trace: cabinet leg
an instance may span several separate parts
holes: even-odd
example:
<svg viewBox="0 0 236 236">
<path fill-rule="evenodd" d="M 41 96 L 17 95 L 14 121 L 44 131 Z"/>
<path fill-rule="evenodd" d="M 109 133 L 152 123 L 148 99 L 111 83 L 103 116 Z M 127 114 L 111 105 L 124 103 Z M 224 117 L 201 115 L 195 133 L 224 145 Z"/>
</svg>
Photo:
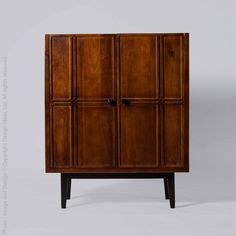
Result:
<svg viewBox="0 0 236 236">
<path fill-rule="evenodd" d="M 61 208 L 66 208 L 66 204 L 67 190 L 68 189 L 67 186 L 68 186 L 67 183 L 67 178 L 66 174 L 61 174 Z"/>
<path fill-rule="evenodd" d="M 169 192 L 170 206 L 171 208 L 175 208 L 175 178 L 174 173 L 170 173 L 168 176 L 168 188 Z"/>
<path fill-rule="evenodd" d="M 69 176 L 67 179 L 67 194 L 66 198 L 69 199 L 70 199 L 71 195 L 71 179 Z"/>
<path fill-rule="evenodd" d="M 169 199 L 169 195 L 168 182 L 168 178 L 166 177 L 164 177 L 164 185 L 165 195 L 165 199 Z"/>
<path fill-rule="evenodd" d="M 71 195 L 71 182 L 74 177 L 74 179 L 89 178 L 163 178 L 164 182 L 165 196 L 166 199 L 169 199 L 170 203 L 170 208 L 175 208 L 175 174 L 173 173 L 160 173 L 140 174 L 125 174 L 115 173 L 103 174 L 99 173 L 93 174 L 94 173 L 88 174 L 83 173 L 77 174 L 73 173 L 73 174 L 66 173 L 62 174 L 61 172 L 61 208 L 66 208 L 66 203 L 67 199 L 70 199 Z"/>
</svg>

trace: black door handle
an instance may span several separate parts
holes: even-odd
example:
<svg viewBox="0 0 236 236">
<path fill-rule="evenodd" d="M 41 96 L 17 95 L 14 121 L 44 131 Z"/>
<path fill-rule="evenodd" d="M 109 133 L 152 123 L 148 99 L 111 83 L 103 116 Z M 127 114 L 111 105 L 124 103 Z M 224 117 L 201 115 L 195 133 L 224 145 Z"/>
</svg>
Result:
<svg viewBox="0 0 236 236">
<path fill-rule="evenodd" d="M 113 99 L 107 99 L 106 103 L 109 105 L 114 106 L 116 106 L 116 101 Z"/>
<path fill-rule="evenodd" d="M 130 106 L 130 101 L 127 99 L 122 99 L 121 101 L 123 105 L 128 106 Z"/>
</svg>

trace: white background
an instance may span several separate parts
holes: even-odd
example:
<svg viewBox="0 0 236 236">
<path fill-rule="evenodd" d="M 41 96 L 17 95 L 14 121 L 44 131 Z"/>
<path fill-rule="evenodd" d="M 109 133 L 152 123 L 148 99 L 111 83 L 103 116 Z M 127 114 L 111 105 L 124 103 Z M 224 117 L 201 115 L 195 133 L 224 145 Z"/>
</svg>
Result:
<svg viewBox="0 0 236 236">
<path fill-rule="evenodd" d="M 11 1 L 1 1 L 0 10 L 0 56 L 7 56 L 8 106 L 8 153 L 7 206 L 6 227 L 7 235 L 28 236 L 79 235 L 125 235 L 129 236 L 158 235 L 236 235 L 236 113 L 236 4 L 234 0 L 194 0 L 147 0 L 143 1 L 121 0 L 117 1 L 107 0 L 70 0 L 58 1 L 54 0 L 35 1 L 31 0 Z M 122 33 L 125 32 L 190 32 L 190 100 L 190 173 L 176 174 L 176 209 L 170 209 L 168 201 L 164 200 L 163 184 L 161 180 L 75 180 L 72 184 L 72 197 L 66 210 L 60 208 L 59 174 L 45 174 L 44 149 L 44 33 Z"/>
</svg>

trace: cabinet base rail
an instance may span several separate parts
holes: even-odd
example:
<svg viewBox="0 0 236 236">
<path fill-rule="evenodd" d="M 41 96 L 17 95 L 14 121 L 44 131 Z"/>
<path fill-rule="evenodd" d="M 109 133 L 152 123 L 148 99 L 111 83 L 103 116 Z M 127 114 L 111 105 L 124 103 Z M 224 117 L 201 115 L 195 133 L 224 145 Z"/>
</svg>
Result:
<svg viewBox="0 0 236 236">
<path fill-rule="evenodd" d="M 70 199 L 71 195 L 71 180 L 74 179 L 136 179 L 159 178 L 163 178 L 164 181 L 165 199 L 169 200 L 170 204 L 170 208 L 175 208 L 175 177 L 174 173 L 61 173 L 61 208 L 66 208 L 66 201 Z"/>
</svg>

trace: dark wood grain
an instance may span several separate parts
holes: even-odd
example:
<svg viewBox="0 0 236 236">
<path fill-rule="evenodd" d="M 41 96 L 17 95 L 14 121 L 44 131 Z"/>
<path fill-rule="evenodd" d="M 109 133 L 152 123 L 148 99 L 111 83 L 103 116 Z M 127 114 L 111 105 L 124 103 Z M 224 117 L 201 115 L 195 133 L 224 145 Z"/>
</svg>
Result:
<svg viewBox="0 0 236 236">
<path fill-rule="evenodd" d="M 72 167 L 72 129 L 71 106 L 69 105 L 56 105 L 52 106 L 52 166 L 55 167 L 60 167 L 65 168 Z"/>
<path fill-rule="evenodd" d="M 185 34 L 184 35 L 184 41 L 183 48 L 184 48 L 183 53 L 184 69 L 183 67 L 184 74 L 183 72 L 184 80 L 184 124 L 184 165 L 186 169 L 186 171 L 189 171 L 189 34 L 187 33 Z"/>
<path fill-rule="evenodd" d="M 152 172 L 161 173 L 185 172 L 189 170 L 189 34 L 174 33 L 170 34 L 129 34 L 86 34 L 46 35 L 45 40 L 45 133 L 46 171 L 53 173 L 150 173 Z M 113 107 L 106 103 L 108 99 L 113 99 L 117 104 Z M 130 103 L 129 107 L 122 103 L 123 99 L 128 99 Z"/>
<path fill-rule="evenodd" d="M 50 168 L 51 164 L 51 147 L 50 142 L 51 138 L 50 129 L 50 66 L 49 55 L 50 57 L 49 48 L 50 44 L 49 39 L 49 35 L 45 35 L 45 81 L 44 79 L 45 87 L 45 130 L 45 159 L 46 157 L 45 166 L 47 171 Z"/>
<path fill-rule="evenodd" d="M 77 168 L 90 167 L 94 168 L 107 167 L 114 167 L 116 164 L 117 153 L 116 150 L 116 132 L 117 134 L 116 125 L 116 108 L 113 107 L 107 104 L 99 103 L 89 103 L 85 104 L 80 102 L 77 107 L 77 128 L 78 126 L 77 134 L 78 138 L 77 140 L 78 154 L 76 158 Z"/>
<path fill-rule="evenodd" d="M 150 36 L 145 35 L 141 36 L 121 36 L 120 39 L 120 95 L 123 99 L 124 97 L 135 98 L 154 98 L 158 97 L 158 81 L 156 77 L 159 72 L 159 57 L 157 57 L 159 48 L 157 44 L 159 41 L 157 42 L 156 36 Z"/>
<path fill-rule="evenodd" d="M 167 103 L 164 107 L 164 158 L 164 165 L 167 166 L 174 166 L 172 167 L 180 166 L 184 166 L 184 129 L 183 110 L 183 106 L 178 104 L 172 103 Z"/>
<path fill-rule="evenodd" d="M 172 36 L 168 35 L 163 37 L 163 48 L 164 54 L 163 52 L 164 60 L 163 58 L 164 66 L 164 97 L 167 98 L 182 98 L 183 96 L 183 88 L 184 84 L 183 75 L 183 37 L 182 35 L 176 36 Z"/>
<path fill-rule="evenodd" d="M 77 95 L 78 99 L 83 100 L 87 99 L 87 100 L 115 98 L 116 96 L 116 90 L 115 82 L 116 77 L 115 52 L 115 40 L 114 36 L 108 37 L 96 36 L 91 37 L 77 37 L 77 81 L 78 85 L 77 90 L 78 91 Z"/>
<path fill-rule="evenodd" d="M 133 103 L 129 106 L 122 105 L 121 108 L 120 123 L 121 121 L 121 139 L 120 154 L 121 152 L 120 161 L 120 167 L 143 167 L 147 166 L 152 167 L 158 167 L 158 108 L 155 103 Z"/>
<path fill-rule="evenodd" d="M 51 59 L 50 63 L 51 67 L 51 82 L 52 98 L 55 100 L 70 100 L 71 98 L 72 86 L 72 40 L 70 37 L 64 36 L 66 37 L 52 37 L 51 40 Z"/>
<path fill-rule="evenodd" d="M 75 166 L 76 167 L 66 168 L 47 168 L 47 173 L 149 173 L 153 172 L 160 173 L 160 172 L 164 173 L 183 172 L 188 172 L 188 170 L 185 166 L 183 167 L 175 167 L 171 166 L 171 167 L 166 166 L 152 167 L 149 166 L 145 167 L 124 167 L 120 168 L 114 167 L 105 167 L 93 168 L 89 167 L 85 168 L 79 168 Z"/>
</svg>

